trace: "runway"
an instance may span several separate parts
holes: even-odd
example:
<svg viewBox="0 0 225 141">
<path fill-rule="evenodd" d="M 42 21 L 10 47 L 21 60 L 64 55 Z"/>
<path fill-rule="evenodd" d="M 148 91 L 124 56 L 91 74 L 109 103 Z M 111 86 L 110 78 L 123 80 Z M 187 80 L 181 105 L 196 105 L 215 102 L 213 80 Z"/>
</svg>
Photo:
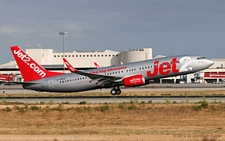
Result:
<svg viewBox="0 0 225 141">
<path fill-rule="evenodd" d="M 225 84 L 149 84 L 149 85 L 138 87 L 128 87 L 130 88 L 121 87 L 122 92 L 143 92 L 150 91 L 148 92 L 155 91 L 176 91 L 193 90 L 191 91 L 200 90 L 225 90 Z M 36 91 L 24 89 L 20 86 L 22 85 L 1 85 L 0 88 L 0 93 L 11 94 L 25 94 L 32 93 L 36 94 L 41 93 Z M 106 89 L 100 89 L 88 91 L 84 91 L 88 93 L 95 92 L 109 92 L 110 94 L 110 88 Z M 48 92 L 40 92 L 43 93 L 50 93 Z"/>
<path fill-rule="evenodd" d="M 203 98 L 202 96 L 172 96 L 168 97 L 162 96 L 125 96 L 122 94 L 118 96 L 57 96 L 52 96 L 51 97 L 51 93 L 45 92 L 44 93 L 50 94 L 50 96 L 46 97 L 39 97 L 38 94 L 39 92 L 24 89 L 19 85 L 16 86 L 2 86 L 0 87 L 0 91 L 4 92 L 6 94 L 34 94 L 37 96 L 33 97 L 2 97 L 1 100 L 5 102 L 11 102 L 34 103 L 38 103 L 42 102 L 47 103 L 51 102 L 52 103 L 78 103 L 82 102 L 91 103 L 119 103 L 135 101 L 136 102 L 142 102 L 149 103 L 147 102 L 160 103 L 172 103 L 176 101 L 178 103 L 182 103 L 182 102 L 186 103 L 188 102 L 192 103 L 201 101 L 205 99 L 206 101 L 211 102 L 225 102 L 225 96 L 207 96 Z M 126 88 L 121 87 L 123 88 L 120 89 L 124 92 L 145 92 L 150 91 L 148 92 L 157 91 L 167 92 L 170 91 L 183 91 L 216 90 L 225 90 L 224 84 L 151 84 L 144 87 Z M 87 93 L 96 92 L 110 92 L 110 89 L 103 89 L 101 90 L 97 90 L 87 91 Z"/>
<path fill-rule="evenodd" d="M 208 102 L 225 102 L 225 97 L 223 96 L 208 96 L 204 97 L 200 96 L 188 96 L 190 97 L 182 96 L 172 96 L 168 97 L 162 96 L 138 96 L 134 97 L 124 96 L 90 96 L 78 97 L 75 96 L 71 97 L 16 97 L 18 98 L 12 97 L 2 98 L 2 101 L 7 102 L 27 103 L 75 103 L 80 104 L 78 103 L 84 102 L 88 104 L 105 103 L 115 103 L 132 102 L 130 101 L 141 103 L 145 102 L 146 103 L 171 103 L 175 102 L 180 103 L 192 103 L 199 102 L 205 100 Z"/>
</svg>

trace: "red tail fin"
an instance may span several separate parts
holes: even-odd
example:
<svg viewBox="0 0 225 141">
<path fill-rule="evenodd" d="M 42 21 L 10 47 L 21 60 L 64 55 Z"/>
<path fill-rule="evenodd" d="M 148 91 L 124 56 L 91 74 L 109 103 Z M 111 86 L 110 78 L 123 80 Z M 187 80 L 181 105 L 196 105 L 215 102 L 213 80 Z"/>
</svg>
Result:
<svg viewBox="0 0 225 141">
<path fill-rule="evenodd" d="M 64 57 L 63 60 L 67 67 L 70 72 L 76 72 L 77 71 Z"/>
<path fill-rule="evenodd" d="M 25 82 L 29 81 L 36 80 L 49 77 L 51 76 L 55 76 L 63 73 L 53 72 L 51 72 L 45 69 L 36 62 L 29 56 L 18 46 L 13 46 L 11 47 L 10 48 L 12 53 L 15 59 L 20 70 L 22 75 Z"/>
</svg>

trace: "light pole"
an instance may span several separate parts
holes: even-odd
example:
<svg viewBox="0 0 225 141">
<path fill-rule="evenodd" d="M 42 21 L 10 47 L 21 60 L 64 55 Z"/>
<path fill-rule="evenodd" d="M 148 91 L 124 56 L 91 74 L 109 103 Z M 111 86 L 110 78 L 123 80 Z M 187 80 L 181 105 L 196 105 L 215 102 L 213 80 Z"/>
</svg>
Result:
<svg viewBox="0 0 225 141">
<path fill-rule="evenodd" d="M 68 34 L 68 32 L 59 32 L 59 36 L 60 34 L 63 38 L 63 59 L 64 57 L 64 36 Z M 65 72 L 64 61 L 63 63 L 63 72 Z"/>
</svg>

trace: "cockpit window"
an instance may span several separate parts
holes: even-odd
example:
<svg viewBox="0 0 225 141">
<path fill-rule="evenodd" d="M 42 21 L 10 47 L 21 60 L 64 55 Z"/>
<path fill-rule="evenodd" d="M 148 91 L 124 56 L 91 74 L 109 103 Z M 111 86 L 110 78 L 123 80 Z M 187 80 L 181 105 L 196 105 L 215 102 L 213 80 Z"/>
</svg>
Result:
<svg viewBox="0 0 225 141">
<path fill-rule="evenodd" d="M 206 58 L 204 57 L 198 57 L 197 59 L 199 60 L 204 59 Z"/>
</svg>

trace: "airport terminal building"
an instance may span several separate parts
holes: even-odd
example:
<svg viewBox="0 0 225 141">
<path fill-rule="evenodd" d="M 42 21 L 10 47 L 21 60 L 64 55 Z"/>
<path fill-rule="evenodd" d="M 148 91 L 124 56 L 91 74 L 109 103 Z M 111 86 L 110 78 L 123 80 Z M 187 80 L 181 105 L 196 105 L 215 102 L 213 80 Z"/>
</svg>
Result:
<svg viewBox="0 0 225 141">
<path fill-rule="evenodd" d="M 105 50 L 104 52 L 90 51 L 89 52 L 83 51 L 78 51 L 74 50 L 73 52 L 56 52 L 52 49 L 45 49 L 39 46 L 40 47 L 32 48 L 30 47 L 26 49 L 26 53 L 31 56 L 34 60 L 40 64 L 45 68 L 49 70 L 56 71 L 62 71 L 66 68 L 66 72 L 69 72 L 64 65 L 63 60 L 62 61 L 63 56 L 77 69 L 83 70 L 88 69 L 96 68 L 94 62 L 98 63 L 99 66 L 102 67 L 121 64 L 122 63 L 127 63 L 144 60 L 152 59 L 152 48 L 134 49 L 128 50 L 121 52 L 114 51 L 110 50 Z M 222 83 L 225 78 L 225 59 L 211 59 L 215 62 L 213 66 L 203 71 L 188 75 L 184 76 L 171 77 L 152 81 L 152 83 L 207 83 L 205 82 L 212 83 Z M 21 81 L 23 80 L 21 76 L 17 65 L 15 61 L 10 62 L 5 64 L 0 65 L 0 80 L 13 81 Z M 160 55 L 156 57 L 164 57 Z"/>
</svg>

